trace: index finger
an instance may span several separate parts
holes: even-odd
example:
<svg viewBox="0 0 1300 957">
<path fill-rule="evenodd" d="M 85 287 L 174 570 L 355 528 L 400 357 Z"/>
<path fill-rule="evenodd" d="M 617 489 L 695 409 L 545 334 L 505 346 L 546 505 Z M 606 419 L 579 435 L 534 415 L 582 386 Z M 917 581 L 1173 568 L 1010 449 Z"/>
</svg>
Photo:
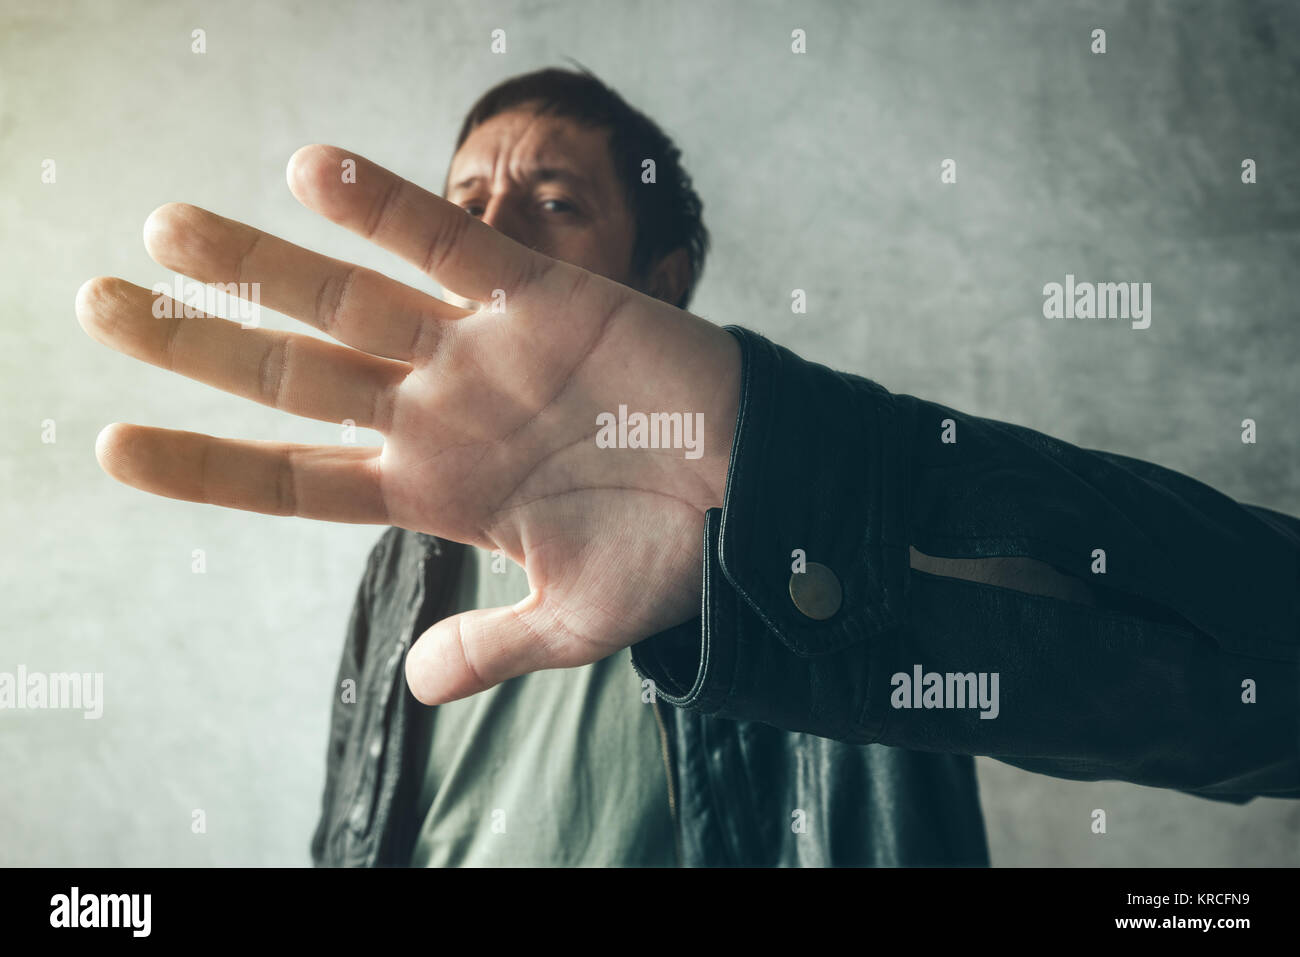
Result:
<svg viewBox="0 0 1300 957">
<path fill-rule="evenodd" d="M 290 159 L 286 174 L 290 189 L 303 205 L 363 236 L 420 268 L 450 291 L 475 301 L 489 301 L 497 288 L 509 293 L 541 275 L 552 261 L 475 219 L 460 207 L 363 158 L 331 146 L 317 145 L 300 148 Z"/>
</svg>

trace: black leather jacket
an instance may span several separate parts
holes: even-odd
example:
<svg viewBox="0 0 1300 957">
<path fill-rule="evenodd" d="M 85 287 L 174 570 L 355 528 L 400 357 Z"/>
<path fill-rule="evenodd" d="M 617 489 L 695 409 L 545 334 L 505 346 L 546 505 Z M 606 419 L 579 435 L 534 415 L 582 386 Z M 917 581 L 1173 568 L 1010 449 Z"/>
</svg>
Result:
<svg viewBox="0 0 1300 957">
<path fill-rule="evenodd" d="M 1240 803 L 1259 795 L 1300 798 L 1300 520 L 1236 502 L 1189 478 L 1135 459 L 1080 449 L 1031 430 L 968 415 L 814 364 L 746 329 L 726 327 L 743 345 L 742 398 L 723 508 L 708 511 L 703 544 L 704 597 L 699 617 L 633 646 L 635 669 L 654 681 L 681 862 L 686 865 L 987 865 L 988 857 L 972 755 L 989 755 L 1022 768 L 1077 780 L 1118 779 Z M 406 688 L 402 659 L 414 638 L 447 613 L 464 546 L 391 528 L 373 551 L 354 606 L 336 688 L 322 812 L 311 847 L 317 865 L 405 865 L 418 827 L 412 808 L 428 741 L 414 734 L 418 704 Z M 996 719 L 969 707 L 896 708 L 895 677 L 919 666 L 926 672 L 998 674 L 1000 697 Z M 820 564 L 841 594 L 831 617 L 811 618 L 792 597 L 792 555 Z M 1085 601 L 1026 590 L 986 570 L 1010 559 L 1050 568 L 1088 593 Z"/>
</svg>

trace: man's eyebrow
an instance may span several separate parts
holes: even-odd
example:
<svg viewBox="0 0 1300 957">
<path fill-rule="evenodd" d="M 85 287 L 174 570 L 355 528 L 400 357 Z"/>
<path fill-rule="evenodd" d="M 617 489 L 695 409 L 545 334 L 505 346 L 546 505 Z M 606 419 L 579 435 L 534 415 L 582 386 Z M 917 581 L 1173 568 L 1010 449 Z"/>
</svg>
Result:
<svg viewBox="0 0 1300 957">
<path fill-rule="evenodd" d="M 540 182 L 558 181 L 577 188 L 585 188 L 590 186 L 589 178 L 572 170 L 561 167 L 538 167 L 528 172 L 528 178 Z M 473 175 L 462 180 L 449 187 L 448 192 L 463 189 L 467 189 L 484 181 L 484 177 L 480 175 Z"/>
<path fill-rule="evenodd" d="M 569 169 L 557 167 L 540 167 L 530 172 L 530 178 L 543 182 L 558 181 L 574 186 L 585 186 L 589 184 L 589 178 Z"/>
<path fill-rule="evenodd" d="M 462 180 L 450 187 L 448 191 L 463 189 L 468 188 L 483 180 L 483 176 L 475 175 Z"/>
</svg>

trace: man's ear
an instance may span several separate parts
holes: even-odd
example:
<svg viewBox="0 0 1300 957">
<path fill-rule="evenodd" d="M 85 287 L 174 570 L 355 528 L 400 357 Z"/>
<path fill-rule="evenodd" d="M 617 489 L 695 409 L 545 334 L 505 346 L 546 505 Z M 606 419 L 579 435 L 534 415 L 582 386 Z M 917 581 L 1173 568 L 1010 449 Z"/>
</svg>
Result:
<svg viewBox="0 0 1300 957">
<path fill-rule="evenodd" d="M 659 259 L 650 269 L 643 286 L 644 291 L 649 295 L 675 306 L 680 300 L 691 282 L 692 272 L 687 251 L 679 247 Z"/>
</svg>

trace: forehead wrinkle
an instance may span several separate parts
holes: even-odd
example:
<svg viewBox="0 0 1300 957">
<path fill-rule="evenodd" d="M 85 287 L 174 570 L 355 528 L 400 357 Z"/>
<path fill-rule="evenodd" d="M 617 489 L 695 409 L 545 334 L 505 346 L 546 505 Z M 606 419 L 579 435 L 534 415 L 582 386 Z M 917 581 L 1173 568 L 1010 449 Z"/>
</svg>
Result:
<svg viewBox="0 0 1300 957">
<path fill-rule="evenodd" d="M 551 114 L 534 113 L 510 150 L 507 162 L 507 174 L 517 182 L 524 183 L 543 169 L 555 169 L 565 172 L 574 180 L 588 184 L 589 188 L 595 186 L 591 176 L 585 174 L 580 163 L 556 161 L 562 158 L 567 160 L 571 154 L 557 145 L 568 138 L 562 120 Z M 559 123 L 545 123 L 549 119 Z"/>
<path fill-rule="evenodd" d="M 468 134 L 465 141 L 452 157 L 446 180 L 446 189 L 449 191 L 470 180 L 485 180 L 491 189 L 496 190 L 500 185 L 499 181 L 501 173 L 501 156 L 503 149 L 503 142 L 510 134 L 510 126 L 496 123 L 497 129 L 492 135 L 492 140 L 481 149 L 491 156 L 490 164 L 485 174 L 476 163 L 467 171 L 468 175 L 458 175 L 456 181 L 452 182 L 452 173 L 461 150 L 487 125 L 509 114 L 499 114 L 486 120 Z M 511 150 L 516 149 L 529 128 L 535 123 L 538 117 L 534 114 Z"/>
</svg>

